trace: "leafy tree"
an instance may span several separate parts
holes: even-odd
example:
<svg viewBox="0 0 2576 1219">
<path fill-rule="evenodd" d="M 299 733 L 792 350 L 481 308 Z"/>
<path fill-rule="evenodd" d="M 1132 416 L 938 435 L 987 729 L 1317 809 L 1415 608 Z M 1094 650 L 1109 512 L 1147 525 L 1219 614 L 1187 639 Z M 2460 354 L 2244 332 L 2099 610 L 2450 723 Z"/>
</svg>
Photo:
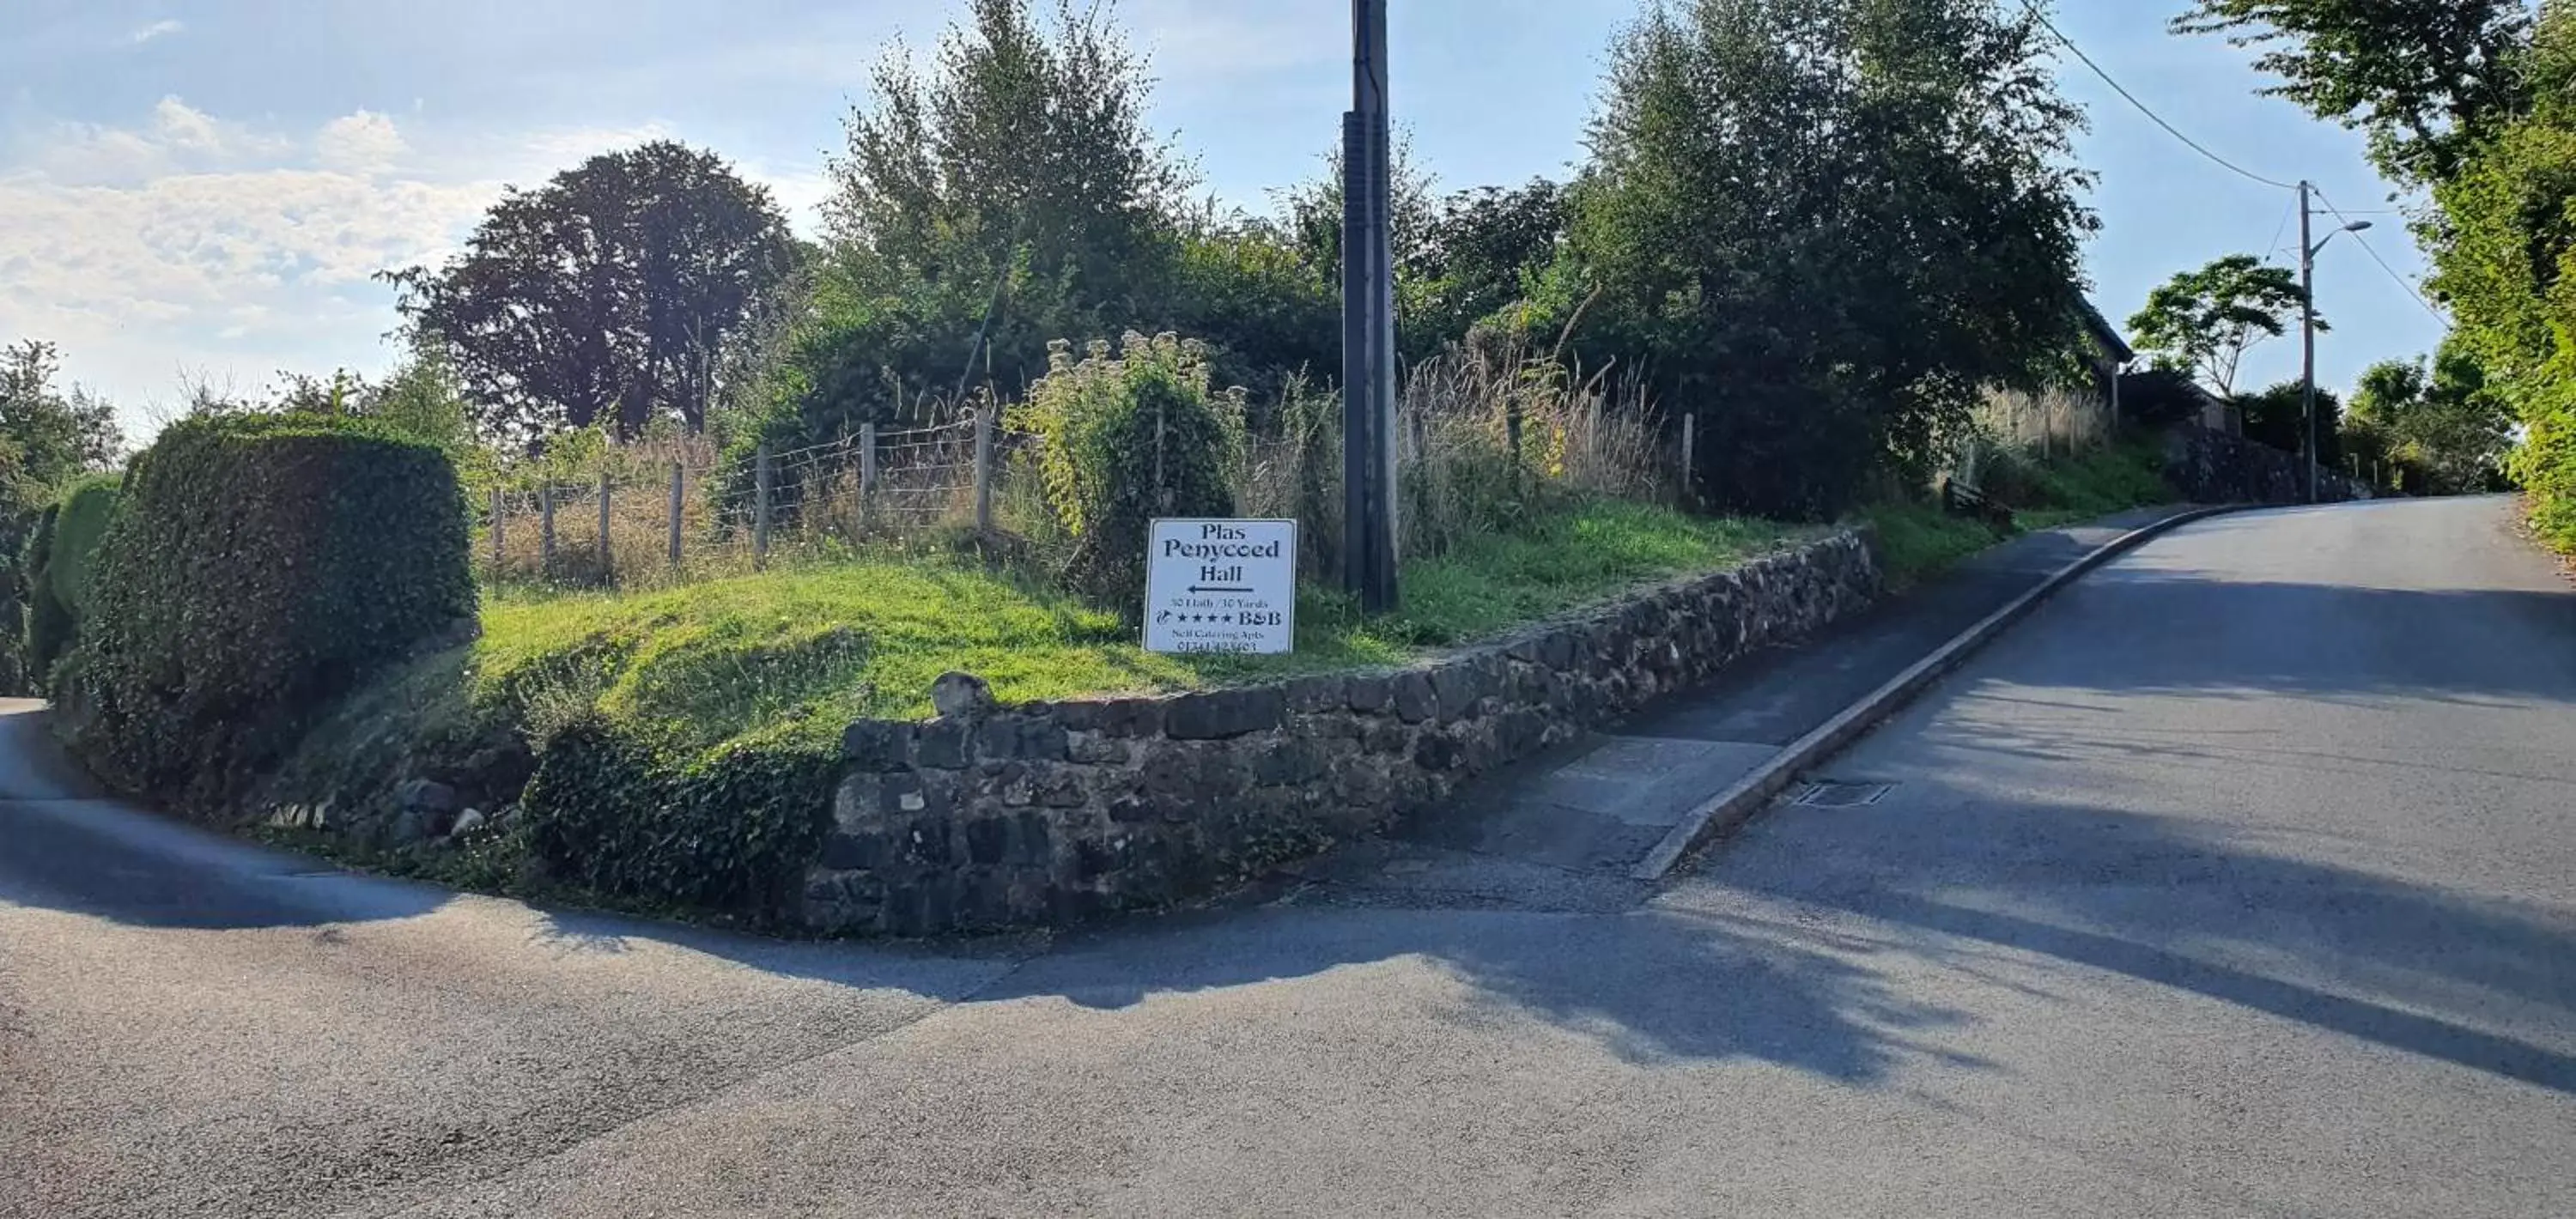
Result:
<svg viewBox="0 0 2576 1219">
<path fill-rule="evenodd" d="M 1413 327 L 1438 343 L 1457 341 L 1474 325 L 1494 318 L 1525 297 L 1530 282 L 1555 263 L 1567 224 L 1567 194 L 1564 186 L 1539 177 L 1518 188 L 1483 187 L 1444 198 L 1413 259 L 1412 274 L 1422 285 Z"/>
<path fill-rule="evenodd" d="M 2221 395 L 2231 397 L 2245 351 L 2267 339 L 2280 337 L 2296 324 L 2306 296 L 2292 270 L 2262 263 L 2252 255 L 2238 254 L 2220 258 L 2199 269 L 2180 273 L 2151 292 L 2145 307 L 2128 321 L 2132 342 L 2139 350 L 2150 354 L 2157 366 L 2196 374 Z M 2321 316 L 2316 328 L 2329 329 Z"/>
<path fill-rule="evenodd" d="M 2520 51 L 2527 45 L 2533 21 L 2526 0 L 2202 0 L 2171 24 L 2178 33 L 2222 33 L 2235 45 L 2260 49 L 2256 66 L 2282 80 L 2264 92 L 2290 99 L 2316 115 L 2364 130 L 2371 137 L 2374 160 L 2398 180 L 2423 182 L 2449 179 L 2463 159 L 2523 108 L 2528 97 L 2520 71 Z"/>
<path fill-rule="evenodd" d="M 1532 285 L 1552 313 L 1532 323 L 1581 321 L 1577 349 L 1592 366 L 1616 358 L 1648 367 L 1669 408 L 1699 411 L 1710 501 L 1780 513 L 1834 510 L 1882 459 L 1926 463 L 1945 432 L 1963 427 L 1985 384 L 2023 381 L 2039 358 L 2074 341 L 2080 239 L 2095 223 L 2077 197 L 2087 178 L 2070 164 L 2070 137 L 2082 120 L 2040 67 L 2045 45 L 2034 15 L 1984 0 L 1696 0 L 1652 7 L 1619 37 L 1589 139 L 1595 162 L 1571 190 L 1567 262 Z"/>
<path fill-rule="evenodd" d="M 2486 385 L 2484 370 L 2460 347 L 2451 343 L 2436 355 L 2429 374 L 2423 361 L 2384 361 L 2366 370 L 2359 381 L 2345 428 L 2369 438 L 2379 456 L 2416 472 L 2418 480 L 2407 488 L 2453 494 L 2488 489 L 2511 442 L 2510 409 Z"/>
<path fill-rule="evenodd" d="M 415 268 L 389 276 L 403 288 L 402 311 L 423 342 L 440 350 L 489 432 L 509 439 L 535 441 L 559 430 L 606 426 L 621 436 L 637 436 L 659 417 L 699 431 L 718 395 L 722 353 L 760 297 L 790 273 L 797 253 L 767 189 L 744 182 L 719 156 L 658 140 L 628 151 L 601 154 L 532 191 L 513 190 L 489 212 L 458 258 L 437 269 Z"/>
<path fill-rule="evenodd" d="M 2306 451 L 2307 422 L 2302 382 L 2290 379 L 2256 392 L 2237 396 L 2234 400 L 2242 413 L 2245 437 L 2294 455 Z M 2318 461 L 2327 469 L 2340 469 L 2343 461 L 2340 397 L 2321 385 L 2315 395 Z"/>
<path fill-rule="evenodd" d="M 1271 219 L 1205 210 L 1185 221 L 1169 314 L 1180 332 L 1219 336 L 1211 345 L 1210 364 L 1219 383 L 1245 385 L 1265 400 L 1276 398 L 1288 383 L 1302 376 L 1338 377 L 1342 340 L 1337 268 L 1318 265 L 1284 225 Z"/>
<path fill-rule="evenodd" d="M 59 350 L 49 342 L 27 338 L 0 348 L 0 478 L 5 478 L 13 506 L 23 508 L 48 498 L 79 475 L 110 468 L 123 453 L 125 440 L 111 404 L 76 386 L 65 392 L 54 384 L 59 372 Z"/>
<path fill-rule="evenodd" d="M 2454 340 L 2483 371 L 2488 391 L 2515 410 L 2524 426 L 2523 441 L 2511 459 L 2511 469 L 2530 493 L 2539 529 L 2565 548 L 2576 551 L 2576 4 L 2552 0 L 2541 11 L 2526 64 L 2534 109 L 2481 146 L 2451 177 L 2434 185 L 2437 224 L 2426 226 L 2436 267 L 2430 286 L 2449 306 L 2456 320 Z"/>
<path fill-rule="evenodd" d="M 848 149 L 830 165 L 836 191 L 826 206 L 834 279 L 822 292 L 826 321 L 805 362 L 812 371 L 804 392 L 825 399 L 826 413 L 847 424 L 886 408 L 885 383 L 947 394 L 977 354 L 1006 385 L 1018 386 L 1044 371 L 1047 339 L 1102 334 L 1161 313 L 1176 246 L 1172 234 L 1191 170 L 1145 124 L 1151 84 L 1143 61 L 1115 30 L 1110 6 L 1057 1 L 1050 21 L 1040 21 L 1028 0 L 972 0 L 968 22 L 949 28 L 926 72 L 899 46 L 876 68 L 871 97 L 847 118 Z"/>
</svg>

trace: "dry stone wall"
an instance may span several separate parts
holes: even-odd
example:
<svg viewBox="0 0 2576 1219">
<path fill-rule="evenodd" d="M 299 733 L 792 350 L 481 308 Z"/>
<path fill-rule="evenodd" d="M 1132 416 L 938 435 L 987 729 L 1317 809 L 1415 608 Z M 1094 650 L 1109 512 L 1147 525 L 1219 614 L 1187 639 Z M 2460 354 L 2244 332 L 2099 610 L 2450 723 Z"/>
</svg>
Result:
<svg viewBox="0 0 2576 1219">
<path fill-rule="evenodd" d="M 2198 503 L 2304 504 L 2307 498 L 2302 458 L 2264 444 L 2187 423 L 2173 428 L 2167 435 L 2164 477 L 2177 491 Z M 2321 503 L 2373 498 L 2371 490 L 2361 482 L 2329 470 L 2319 470 L 2317 489 Z"/>
<path fill-rule="evenodd" d="M 1881 590 L 1881 570 L 1864 535 L 1847 530 L 1729 571 L 1656 587 L 1588 613 L 1404 670 L 1307 676 L 1252 686 L 1159 696 L 997 706 L 975 679 L 951 674 L 934 693 L 940 716 L 927 722 L 864 721 L 848 727 L 832 832 L 804 890 L 804 917 L 815 929 L 912 935 L 1052 922 L 1200 897 L 1265 866 L 1380 827 L 1393 817 L 1442 799 L 1464 780 L 1613 720 L 1658 696 L 1694 685 L 1749 651 L 1794 639 L 1868 604 Z"/>
</svg>

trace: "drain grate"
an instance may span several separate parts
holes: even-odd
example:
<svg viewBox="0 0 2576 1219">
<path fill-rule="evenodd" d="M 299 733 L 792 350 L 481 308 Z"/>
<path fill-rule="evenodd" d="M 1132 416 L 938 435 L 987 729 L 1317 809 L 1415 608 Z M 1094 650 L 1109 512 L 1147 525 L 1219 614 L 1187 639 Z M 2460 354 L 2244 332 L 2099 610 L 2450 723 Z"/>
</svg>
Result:
<svg viewBox="0 0 2576 1219">
<path fill-rule="evenodd" d="M 1890 792 L 1893 785 L 1886 783 L 1828 781 L 1810 782 L 1792 802 L 1799 805 L 1830 808 L 1850 808 L 1874 805 Z"/>
</svg>

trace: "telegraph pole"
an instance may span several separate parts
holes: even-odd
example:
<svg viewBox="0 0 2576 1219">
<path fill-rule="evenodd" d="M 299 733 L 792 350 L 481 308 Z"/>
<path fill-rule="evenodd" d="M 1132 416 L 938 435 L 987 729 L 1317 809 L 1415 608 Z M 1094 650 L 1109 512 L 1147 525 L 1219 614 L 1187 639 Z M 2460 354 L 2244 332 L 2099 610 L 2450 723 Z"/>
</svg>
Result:
<svg viewBox="0 0 2576 1219">
<path fill-rule="evenodd" d="M 2302 312 L 2303 375 L 2302 388 L 2306 501 L 2312 504 L 2317 502 L 2318 443 L 2315 374 L 2315 316 L 2313 281 L 2315 245 L 2312 241 L 2311 184 L 2303 179 L 2299 184 Z"/>
<path fill-rule="evenodd" d="M 1344 584 L 1368 612 L 1385 612 L 1397 604 L 1394 316 L 1389 230 L 1390 186 L 1386 0 L 1353 0 L 1354 54 L 1354 107 L 1343 120 L 1343 198 L 1342 276 L 1344 328 L 1345 494 Z"/>
</svg>

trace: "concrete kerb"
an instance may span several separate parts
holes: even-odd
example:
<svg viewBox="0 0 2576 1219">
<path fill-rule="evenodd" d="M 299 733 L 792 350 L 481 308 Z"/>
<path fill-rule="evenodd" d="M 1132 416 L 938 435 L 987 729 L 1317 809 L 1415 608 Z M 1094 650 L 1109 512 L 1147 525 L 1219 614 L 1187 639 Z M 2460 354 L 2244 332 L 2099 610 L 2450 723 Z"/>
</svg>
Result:
<svg viewBox="0 0 2576 1219">
<path fill-rule="evenodd" d="M 1695 851 L 1742 824 L 1792 784 L 1798 776 L 1844 748 L 2035 609 L 2049 597 L 2096 568 L 2163 533 L 2198 520 L 2260 506 L 2237 504 L 2183 510 L 2122 535 L 2058 570 L 2041 583 L 1951 639 L 1883 685 L 1841 710 L 1739 781 L 1692 809 L 1630 874 L 1637 880 L 1657 881 L 1666 877 Z"/>
</svg>

